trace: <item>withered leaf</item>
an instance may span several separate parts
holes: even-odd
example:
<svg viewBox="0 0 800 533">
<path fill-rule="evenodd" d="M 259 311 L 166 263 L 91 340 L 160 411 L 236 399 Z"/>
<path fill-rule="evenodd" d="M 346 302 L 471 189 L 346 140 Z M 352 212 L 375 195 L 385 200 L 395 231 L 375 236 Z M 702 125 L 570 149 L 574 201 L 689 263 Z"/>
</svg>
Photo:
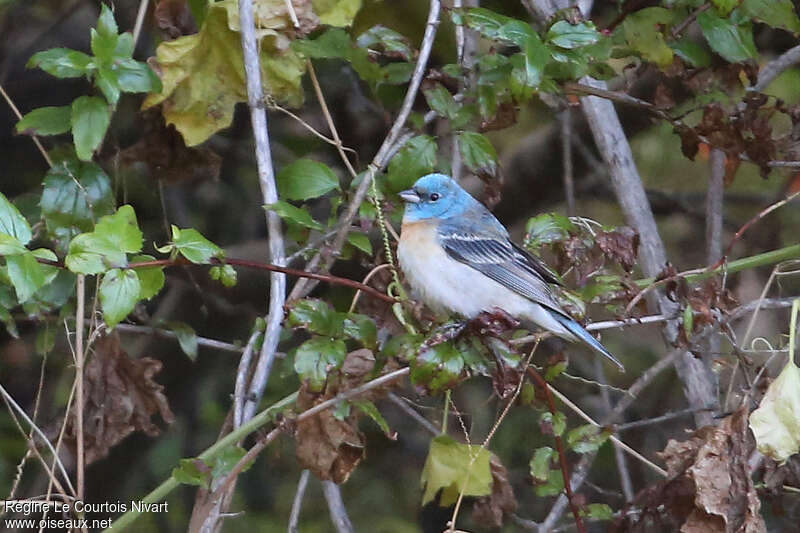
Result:
<svg viewBox="0 0 800 533">
<path fill-rule="evenodd" d="M 610 259 L 617 262 L 629 273 L 636 263 L 639 243 L 639 234 L 631 228 L 623 226 L 609 232 L 603 231 L 598 232 L 595 238 L 597 244 L 605 255 Z"/>
<path fill-rule="evenodd" d="M 154 17 L 157 25 L 168 39 L 175 39 L 183 35 L 189 35 L 197 32 L 197 28 L 191 13 L 188 0 L 159 0 L 154 9 Z"/>
<path fill-rule="evenodd" d="M 508 472 L 498 457 L 492 454 L 490 458 L 490 467 L 492 478 L 492 491 L 490 495 L 479 498 L 475 503 L 473 509 L 473 518 L 477 523 L 486 528 L 502 528 L 504 517 L 509 515 L 516 511 L 518 504 L 508 477 Z"/>
<path fill-rule="evenodd" d="M 101 337 L 96 343 L 94 354 L 85 368 L 84 381 L 84 445 L 87 464 L 106 456 L 111 448 L 135 431 L 141 431 L 150 436 L 157 436 L 161 429 L 153 422 L 152 417 L 157 414 L 167 423 L 174 422 L 174 415 L 170 409 L 162 386 L 152 379 L 163 368 L 160 361 L 147 357 L 132 359 L 123 351 L 117 333 Z M 66 433 L 67 442 L 75 449 L 76 442 L 76 415 L 74 407 L 69 414 Z"/>
<path fill-rule="evenodd" d="M 766 527 L 760 512 L 760 502 L 749 471 L 748 460 L 755 445 L 747 426 L 748 410 L 744 407 L 723 420 L 718 426 L 707 426 L 698 430 L 688 440 L 681 442 L 670 440 L 661 456 L 666 461 L 669 478 L 639 494 L 636 503 L 642 506 L 643 512 L 639 518 L 630 518 L 630 531 L 645 531 L 641 526 L 646 523 L 669 523 L 684 533 L 766 533 Z"/>
<path fill-rule="evenodd" d="M 365 437 L 357 428 L 358 410 L 352 408 L 349 415 L 343 420 L 336 419 L 332 410 L 328 409 L 316 415 L 298 422 L 295 434 L 297 458 L 302 467 L 310 470 L 321 480 L 331 480 L 337 483 L 344 483 L 365 456 Z M 297 403 L 298 410 L 303 411 L 332 397 L 333 393 L 322 395 L 310 393 L 304 384 L 298 396 Z"/>
</svg>

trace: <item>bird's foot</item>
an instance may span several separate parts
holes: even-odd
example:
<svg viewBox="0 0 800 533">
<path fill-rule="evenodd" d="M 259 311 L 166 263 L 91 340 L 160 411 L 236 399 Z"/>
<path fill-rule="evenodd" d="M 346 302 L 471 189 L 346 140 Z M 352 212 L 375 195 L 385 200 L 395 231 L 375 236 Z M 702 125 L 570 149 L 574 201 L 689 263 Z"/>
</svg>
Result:
<svg viewBox="0 0 800 533">
<path fill-rule="evenodd" d="M 495 307 L 490 311 L 484 311 L 470 321 L 470 325 L 475 332 L 481 335 L 491 335 L 497 337 L 506 332 L 517 328 L 521 324 L 518 320 L 500 308 Z"/>
<path fill-rule="evenodd" d="M 432 347 L 457 338 L 465 331 L 470 322 L 468 321 L 458 321 L 460 322 L 449 323 L 435 329 L 431 335 L 426 340 L 423 345 L 427 347 Z"/>
</svg>

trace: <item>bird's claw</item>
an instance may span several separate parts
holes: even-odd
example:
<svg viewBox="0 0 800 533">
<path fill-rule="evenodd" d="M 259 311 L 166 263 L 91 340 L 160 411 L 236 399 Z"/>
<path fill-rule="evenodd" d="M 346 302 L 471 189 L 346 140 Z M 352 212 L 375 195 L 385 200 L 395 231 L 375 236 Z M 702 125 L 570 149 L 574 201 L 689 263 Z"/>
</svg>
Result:
<svg viewBox="0 0 800 533">
<path fill-rule="evenodd" d="M 476 332 L 482 335 L 487 334 L 498 337 L 507 331 L 518 328 L 521 323 L 515 318 L 502 309 L 496 307 L 489 311 L 485 311 L 481 313 L 471 321 L 471 325 Z"/>
</svg>

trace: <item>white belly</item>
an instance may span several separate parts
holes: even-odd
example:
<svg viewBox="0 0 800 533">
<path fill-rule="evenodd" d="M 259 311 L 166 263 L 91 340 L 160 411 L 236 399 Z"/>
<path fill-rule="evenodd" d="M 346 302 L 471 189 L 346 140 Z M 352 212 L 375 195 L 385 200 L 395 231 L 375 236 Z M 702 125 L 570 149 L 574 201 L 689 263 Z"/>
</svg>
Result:
<svg viewBox="0 0 800 533">
<path fill-rule="evenodd" d="M 571 339 L 572 335 L 552 317 L 550 313 L 537 304 L 502 285 L 469 266 L 450 258 L 436 242 L 435 228 L 426 221 L 410 224 L 404 224 L 398 250 L 398 260 L 414 295 L 434 310 L 458 314 L 471 319 L 483 312 L 497 307 L 520 319 L 530 321 L 560 336 Z"/>
</svg>

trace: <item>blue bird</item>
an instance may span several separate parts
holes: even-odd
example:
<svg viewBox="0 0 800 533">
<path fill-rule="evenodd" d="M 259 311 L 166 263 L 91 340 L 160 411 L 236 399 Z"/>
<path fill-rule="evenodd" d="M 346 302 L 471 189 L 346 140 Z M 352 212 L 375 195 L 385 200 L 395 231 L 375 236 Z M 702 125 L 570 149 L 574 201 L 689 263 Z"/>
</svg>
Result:
<svg viewBox="0 0 800 533">
<path fill-rule="evenodd" d="M 397 257 L 414 294 L 434 310 L 455 313 L 469 319 L 475 318 L 482 312 L 499 308 L 524 322 L 533 323 L 568 341 L 581 341 L 611 360 L 623 371 L 623 366 L 604 346 L 563 310 L 552 294 L 550 285 L 561 285 L 560 280 L 544 263 L 510 240 L 507 231 L 488 209 L 475 199 L 448 176 L 434 173 L 419 178 L 411 189 L 398 193 L 406 203 Z"/>
</svg>

